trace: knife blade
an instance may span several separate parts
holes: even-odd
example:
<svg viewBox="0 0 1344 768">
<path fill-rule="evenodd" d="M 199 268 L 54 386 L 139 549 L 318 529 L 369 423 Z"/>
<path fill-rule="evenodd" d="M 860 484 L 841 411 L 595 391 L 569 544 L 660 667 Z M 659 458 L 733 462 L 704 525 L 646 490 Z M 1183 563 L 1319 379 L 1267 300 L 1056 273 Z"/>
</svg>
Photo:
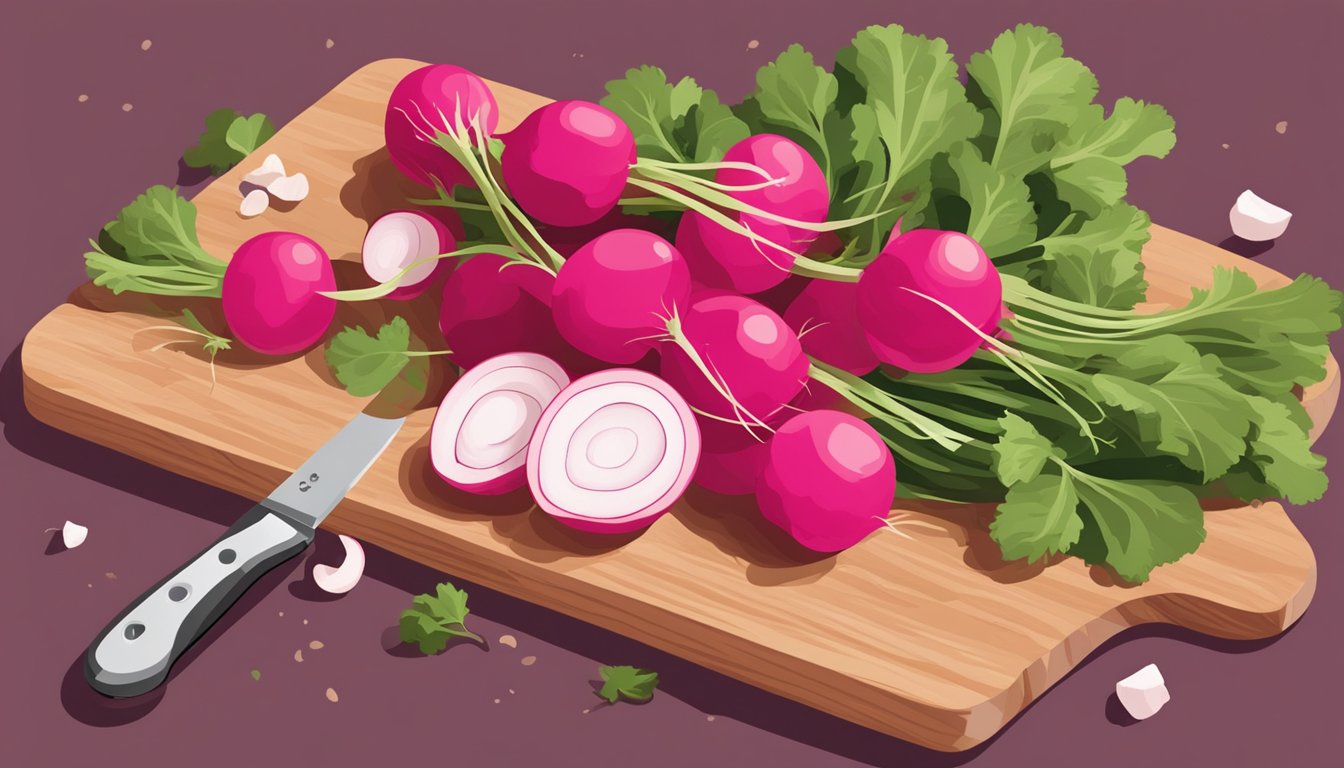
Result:
<svg viewBox="0 0 1344 768">
<path fill-rule="evenodd" d="M 379 410 L 371 407 L 354 417 L 266 498 L 241 517 L 218 540 L 142 594 L 104 628 L 91 643 L 85 656 L 85 676 L 91 687 L 104 695 L 121 698 L 143 694 L 162 684 L 176 660 L 218 620 L 261 576 L 306 549 L 314 538 L 316 529 L 387 448 L 406 418 L 371 415 Z"/>
</svg>

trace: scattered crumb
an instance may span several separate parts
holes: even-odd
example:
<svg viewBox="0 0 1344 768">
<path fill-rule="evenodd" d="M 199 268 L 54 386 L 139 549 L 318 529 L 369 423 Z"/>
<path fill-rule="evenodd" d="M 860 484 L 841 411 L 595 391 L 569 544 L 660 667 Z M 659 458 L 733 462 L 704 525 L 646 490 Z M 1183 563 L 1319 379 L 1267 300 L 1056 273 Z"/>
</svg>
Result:
<svg viewBox="0 0 1344 768">
<path fill-rule="evenodd" d="M 759 45 L 759 40 L 753 39 L 748 42 L 747 47 L 750 50 L 756 49 Z"/>
<path fill-rule="evenodd" d="M 515 692 L 514 689 L 508 689 L 508 693 L 512 695 L 516 693 Z"/>
<path fill-rule="evenodd" d="M 253 669 L 250 673 L 251 678 L 255 681 L 259 681 L 261 674 L 258 669 Z"/>
<path fill-rule="evenodd" d="M 117 578 L 115 573 L 110 571 L 105 573 L 105 577 L 111 580 L 116 580 Z"/>
<path fill-rule="evenodd" d="M 1229 149 L 1230 145 L 1226 143 L 1224 143 L 1220 146 L 1224 149 Z"/>
<path fill-rule="evenodd" d="M 309 648 L 313 650 L 319 650 L 324 647 L 324 643 L 318 640 L 314 640 L 309 643 Z"/>
<path fill-rule="evenodd" d="M 711 722 L 715 721 L 715 716 L 711 715 L 707 715 L 707 722 Z"/>
<path fill-rule="evenodd" d="M 339 700 L 338 693 L 331 687 L 327 688 L 325 693 L 327 700 L 333 703 L 337 703 Z"/>
<path fill-rule="evenodd" d="M 529 655 L 522 658 L 521 662 L 523 666 L 530 666 L 536 663 L 537 657 Z"/>
<path fill-rule="evenodd" d="M 499 704 L 501 703 L 501 699 L 499 698 L 495 698 L 493 701 L 494 704 Z"/>
<path fill-rule="evenodd" d="M 284 612 L 283 611 L 279 611 L 278 614 L 279 617 L 283 617 L 284 616 Z"/>
<path fill-rule="evenodd" d="M 1275 129 L 1277 133 L 1281 134 L 1285 134 L 1287 130 L 1288 125 L 1287 121 L 1280 121 L 1275 125 Z"/>
<path fill-rule="evenodd" d="M 588 709 L 584 709 L 583 711 L 582 709 L 582 714 L 587 715 L 585 714 L 589 714 L 590 710 Z"/>
<path fill-rule="evenodd" d="M 123 103 L 122 108 L 122 112 L 130 112 L 133 108 L 132 104 L 128 103 Z"/>
<path fill-rule="evenodd" d="M 92 588 L 92 583 L 88 583 L 87 586 L 90 588 Z"/>
<path fill-rule="evenodd" d="M 147 39 L 142 42 L 140 47 L 142 51 L 148 51 L 152 45 L 152 40 Z"/>
<path fill-rule="evenodd" d="M 504 634 L 499 639 L 499 644 L 512 648 L 517 648 L 517 640 L 512 634 Z"/>
<path fill-rule="evenodd" d="M 303 619 L 302 623 L 305 625 L 309 624 L 307 619 Z"/>
<path fill-rule="evenodd" d="M 88 101 L 89 97 L 87 94 L 80 94 L 78 97 L 78 101 L 81 103 Z"/>
<path fill-rule="evenodd" d="M 325 48 L 329 49 L 333 48 L 334 44 L 334 39 L 328 38 L 325 42 Z"/>
<path fill-rule="evenodd" d="M 294 655 L 294 659 L 296 662 L 303 663 L 302 649 L 297 649 Z"/>
</svg>

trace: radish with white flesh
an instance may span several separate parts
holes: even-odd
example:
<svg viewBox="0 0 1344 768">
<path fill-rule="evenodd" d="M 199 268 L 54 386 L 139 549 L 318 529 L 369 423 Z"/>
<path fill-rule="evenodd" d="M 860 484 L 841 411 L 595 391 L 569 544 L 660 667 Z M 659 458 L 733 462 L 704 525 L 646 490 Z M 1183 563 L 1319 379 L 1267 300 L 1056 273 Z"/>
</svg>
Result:
<svg viewBox="0 0 1344 768">
<path fill-rule="evenodd" d="M 657 337 L 665 331 L 667 320 L 689 304 L 691 285 L 689 272 L 679 252 L 663 238 L 644 230 L 620 229 L 600 235 L 569 257 L 555 279 L 552 300 L 555 327 L 573 346 L 587 354 L 609 363 L 630 364 L 644 357 Z"/>
<path fill-rule="evenodd" d="M 699 411 L 720 419 L 751 426 L 767 423 L 801 392 L 808 378 L 809 363 L 795 334 L 777 314 L 750 298 L 724 293 L 711 293 L 692 302 L 670 330 L 673 340 L 661 346 L 661 374 Z"/>
<path fill-rule="evenodd" d="M 700 435 L 692 412 L 678 392 L 659 378 L 638 369 L 608 369 L 576 380 L 551 401 L 537 422 L 527 453 L 527 480 L 540 509 L 571 527 L 590 532 L 623 533 L 647 527 L 679 498 L 692 479 L 700 453 Z"/>
<path fill-rule="evenodd" d="M 793 301 L 784 315 L 785 322 L 799 334 L 802 347 L 809 355 L 826 363 L 859 376 L 866 375 L 876 368 L 879 362 L 868 341 L 857 312 L 857 284 L 825 280 L 811 280 Z"/>
<path fill-rule="evenodd" d="M 468 370 L 451 389 L 436 412 L 430 436 L 431 463 L 437 473 L 452 486 L 478 494 L 502 494 L 522 486 L 527 480 L 528 445 L 542 412 L 570 381 L 565 371 L 554 361 L 544 356 L 530 353 L 510 353 L 491 358 Z"/>
<path fill-rule="evenodd" d="M 1266 241 L 1273 240 L 1284 234 L 1292 216 L 1290 212 L 1263 199 L 1250 190 L 1245 190 L 1238 197 L 1229 214 L 1230 225 L 1235 235 L 1243 239 L 1253 241 Z"/>
<path fill-rule="evenodd" d="M 312 572 L 314 583 L 325 592 L 332 594 L 344 594 L 353 589 L 362 576 L 365 565 L 365 554 L 359 542 L 353 538 L 345 535 L 338 535 L 345 551 L 345 558 L 339 567 L 322 564 L 315 565 Z"/>
<path fill-rule="evenodd" d="M 292 232 L 268 232 L 254 237 L 241 244 L 228 264 L 222 281 L 221 297 L 224 316 L 236 339 L 255 351 L 273 355 L 292 354 L 312 346 L 324 336 L 335 315 L 337 301 L 320 293 L 335 290 L 336 284 L 330 259 L 320 246 L 309 238 Z"/>
<path fill-rule="evenodd" d="M 437 255 L 452 252 L 456 247 L 456 240 L 442 222 L 428 215 L 413 211 L 394 211 L 381 217 L 370 226 L 363 243 L 361 254 L 364 270 L 373 281 L 380 284 L 396 278 L 407 266 L 412 268 L 399 280 L 397 288 L 386 297 L 393 299 L 410 299 L 419 295 L 439 277 L 444 276 L 454 266 L 451 259 L 432 260 Z"/>
<path fill-rule="evenodd" d="M 797 415 L 780 427 L 771 439 L 756 491 L 757 502 L 762 514 L 804 546 L 817 552 L 837 552 L 851 547 L 876 530 L 886 526 L 896 487 L 896 469 L 890 452 L 878 433 L 862 419 L 839 411 L 821 410 Z"/>
<path fill-rule="evenodd" d="M 427 65 L 406 75 L 395 87 L 389 99 L 384 122 L 385 141 L 390 159 L 409 179 L 431 187 L 436 181 L 450 192 L 455 184 L 471 185 L 470 175 L 449 153 L 435 143 L 437 134 L 454 135 L 458 121 L 467 129 L 472 145 L 480 138 L 474 125 L 489 135 L 495 131 L 498 121 L 498 109 L 493 95 L 484 81 L 468 70 L 452 65 Z"/>
<path fill-rule="evenodd" d="M 501 255 L 484 254 L 471 257 L 452 270 L 444 284 L 439 320 L 442 333 L 453 360 L 462 368 L 471 368 L 492 357 L 511 352 L 534 352 L 557 359 L 573 371 L 590 370 L 595 364 L 568 345 L 556 329 L 550 305 L 555 278 L 543 270 L 529 265 L 505 266 L 509 261 Z"/>
<path fill-rule="evenodd" d="M 996 323 L 1002 308 L 1002 284 L 996 268 L 975 240 L 960 232 L 923 229 L 915 229 L 893 238 L 864 270 L 858 282 L 857 299 L 858 316 L 873 351 L 880 361 L 911 372 L 934 373 L 953 369 L 968 360 L 984 340 L 977 330 Z"/>
<path fill-rule="evenodd" d="M 595 222 L 614 209 L 625 188 L 630 168 L 637 159 L 633 135 L 623 120 L 605 107 L 587 101 L 557 101 L 540 107 L 527 116 L 517 128 L 506 135 L 501 165 L 504 182 L 522 210 L 534 218 L 549 225 L 565 227 L 579 226 Z"/>
</svg>

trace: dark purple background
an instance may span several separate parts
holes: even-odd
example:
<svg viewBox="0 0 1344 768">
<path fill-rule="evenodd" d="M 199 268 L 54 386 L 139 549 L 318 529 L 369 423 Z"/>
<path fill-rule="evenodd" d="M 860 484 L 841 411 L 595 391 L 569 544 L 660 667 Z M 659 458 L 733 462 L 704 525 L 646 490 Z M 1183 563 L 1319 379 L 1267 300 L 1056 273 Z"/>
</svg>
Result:
<svg viewBox="0 0 1344 768">
<path fill-rule="evenodd" d="M 1222 643 L 1163 628 L 1134 631 L 1080 668 L 987 746 L 963 755 L 930 752 L 808 710 L 578 622 L 479 588 L 471 588 L 474 627 L 492 641 L 489 653 L 467 645 L 432 659 L 405 655 L 389 630 L 411 594 L 430 589 L 440 575 L 386 553 L 372 552 L 368 579 L 339 601 L 316 598 L 297 565 L 270 576 L 179 671 L 162 694 L 116 707 L 89 694 L 75 662 L 96 631 L 143 588 L 215 536 L 248 502 L 55 432 L 31 420 L 21 403 L 18 349 L 25 331 L 82 280 L 81 246 L 120 206 L 151 184 L 175 181 L 179 153 L 194 140 L 206 113 L 221 106 L 268 113 L 281 125 L 359 66 L 378 58 L 402 56 L 464 64 L 487 77 L 558 98 L 598 98 L 603 82 L 642 62 L 694 77 L 733 101 L 750 89 L 755 68 L 795 41 L 827 60 L 863 24 L 899 22 L 920 33 L 944 36 L 961 61 L 1017 21 L 1045 23 L 1098 74 L 1105 100 L 1128 95 L 1165 104 L 1177 119 L 1179 142 L 1168 160 L 1139 162 L 1131 171 L 1131 199 L 1159 222 L 1216 243 L 1228 236 L 1226 210 L 1247 186 L 1296 213 L 1289 233 L 1259 258 L 1290 275 L 1307 269 L 1344 288 L 1340 226 L 1340 3 L 1331 2 L 864 2 L 622 2 L 582 3 L 434 2 L 53 2 L 8 4 L 0 24 L 4 108 L 0 123 L 4 278 L 0 280 L 0 510 L 0 654 L 0 763 L 19 766 L 130 765 L 649 765 L 1046 764 L 1065 759 L 1080 766 L 1338 764 L 1344 576 L 1335 555 L 1344 527 L 1334 507 L 1341 491 L 1292 514 L 1322 557 L 1316 601 L 1300 624 L 1275 642 Z M 1127 727 L 1110 698 L 1113 682 L 1152 660 L 1161 664 L 1174 698 L 1159 717 Z M 599 708 L 589 686 L 599 662 L 644 664 L 662 672 L 663 686 L 651 705 Z M 69 518 L 89 524 L 90 539 L 78 550 L 52 553 L 45 529 Z M 1318 445 L 1333 461 L 1344 460 L 1344 425 L 1337 425 Z M 334 538 L 323 537 L 317 554 L 332 563 Z M 505 631 L 518 637 L 516 651 L 496 642 Z"/>
</svg>

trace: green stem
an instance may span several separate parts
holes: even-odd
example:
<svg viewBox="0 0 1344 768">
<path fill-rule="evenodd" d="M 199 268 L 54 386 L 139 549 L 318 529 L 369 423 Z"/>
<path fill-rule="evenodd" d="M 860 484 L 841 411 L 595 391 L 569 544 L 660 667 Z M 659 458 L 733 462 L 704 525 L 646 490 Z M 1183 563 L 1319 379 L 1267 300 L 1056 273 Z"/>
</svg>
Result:
<svg viewBox="0 0 1344 768">
<path fill-rule="evenodd" d="M 387 281 L 368 288 L 318 292 L 325 297 L 347 302 L 375 300 L 386 296 L 394 291 L 409 272 L 418 267 L 435 262 L 441 259 L 483 254 L 508 255 L 499 253 L 507 248 L 500 245 L 480 245 L 466 248 L 418 260 L 405 267 Z M 543 268 L 545 267 L 529 261 L 525 263 Z"/>
</svg>

